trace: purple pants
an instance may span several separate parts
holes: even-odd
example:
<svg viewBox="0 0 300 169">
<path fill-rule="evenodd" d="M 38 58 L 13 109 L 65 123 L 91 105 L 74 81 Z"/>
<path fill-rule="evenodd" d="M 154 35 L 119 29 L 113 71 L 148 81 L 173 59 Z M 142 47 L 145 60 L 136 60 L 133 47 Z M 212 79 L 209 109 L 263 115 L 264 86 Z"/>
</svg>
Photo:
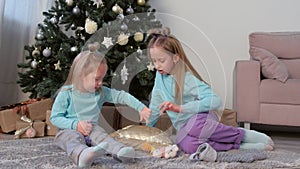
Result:
<svg viewBox="0 0 300 169">
<path fill-rule="evenodd" d="M 219 120 L 215 113 L 211 112 L 202 112 L 197 114 L 196 114 L 189 119 L 181 128 L 176 136 L 176 142 L 179 147 L 186 153 L 191 154 L 195 152 L 200 144 L 207 143 L 211 145 L 216 151 L 223 151 L 233 149 L 238 149 L 242 140 L 244 136 L 244 130 L 239 128 L 234 127 L 225 125 L 219 122 Z"/>
</svg>

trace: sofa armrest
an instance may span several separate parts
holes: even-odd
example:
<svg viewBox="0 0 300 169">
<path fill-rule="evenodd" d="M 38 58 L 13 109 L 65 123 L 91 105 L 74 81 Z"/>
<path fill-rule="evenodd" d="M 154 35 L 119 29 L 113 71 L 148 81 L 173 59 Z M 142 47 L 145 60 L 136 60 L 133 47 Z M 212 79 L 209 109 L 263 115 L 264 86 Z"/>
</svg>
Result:
<svg viewBox="0 0 300 169">
<path fill-rule="evenodd" d="M 260 107 L 259 98 L 259 88 L 261 79 L 261 75 L 260 64 L 258 61 L 250 60 L 239 60 L 241 61 L 236 61 L 235 69 L 234 98 L 234 107 L 237 112 L 237 121 L 240 122 L 258 122 L 259 120 Z"/>
</svg>

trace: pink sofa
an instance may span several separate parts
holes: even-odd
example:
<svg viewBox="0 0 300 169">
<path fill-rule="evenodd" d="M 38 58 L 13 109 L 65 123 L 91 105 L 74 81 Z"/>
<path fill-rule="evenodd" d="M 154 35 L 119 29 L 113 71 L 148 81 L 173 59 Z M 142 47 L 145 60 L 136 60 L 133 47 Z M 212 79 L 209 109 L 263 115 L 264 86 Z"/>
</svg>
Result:
<svg viewBox="0 0 300 169">
<path fill-rule="evenodd" d="M 250 128 L 250 123 L 275 125 L 294 126 L 300 126 L 300 32 L 254 32 L 249 35 L 249 39 L 250 47 L 249 51 L 250 55 L 250 60 L 242 60 L 236 61 L 235 70 L 234 107 L 237 112 L 237 121 L 244 123 L 246 128 Z"/>
</svg>

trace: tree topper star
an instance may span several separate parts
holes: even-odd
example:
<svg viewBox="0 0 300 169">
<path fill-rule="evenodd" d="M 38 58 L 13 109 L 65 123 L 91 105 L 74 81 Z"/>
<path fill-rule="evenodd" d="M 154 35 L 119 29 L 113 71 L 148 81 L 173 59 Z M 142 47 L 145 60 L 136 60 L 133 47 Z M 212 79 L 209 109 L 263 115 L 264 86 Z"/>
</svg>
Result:
<svg viewBox="0 0 300 169">
<path fill-rule="evenodd" d="M 112 44 L 113 46 L 112 39 L 111 37 L 104 37 L 104 39 L 102 43 L 104 45 L 105 45 L 106 48 L 109 48 Z"/>
</svg>

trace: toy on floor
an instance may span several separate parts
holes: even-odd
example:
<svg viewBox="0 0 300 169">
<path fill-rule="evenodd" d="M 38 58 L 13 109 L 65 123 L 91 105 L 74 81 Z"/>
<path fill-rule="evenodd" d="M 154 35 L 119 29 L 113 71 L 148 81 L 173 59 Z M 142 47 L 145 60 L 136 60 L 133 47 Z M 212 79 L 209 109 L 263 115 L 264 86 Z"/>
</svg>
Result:
<svg viewBox="0 0 300 169">
<path fill-rule="evenodd" d="M 159 158 L 167 158 L 165 159 L 176 157 L 177 153 L 179 150 L 179 149 L 176 144 L 167 146 L 163 146 L 163 147 L 156 148 L 149 143 L 143 143 L 141 147 L 142 147 L 142 150 L 149 152 L 151 156 Z"/>
</svg>

